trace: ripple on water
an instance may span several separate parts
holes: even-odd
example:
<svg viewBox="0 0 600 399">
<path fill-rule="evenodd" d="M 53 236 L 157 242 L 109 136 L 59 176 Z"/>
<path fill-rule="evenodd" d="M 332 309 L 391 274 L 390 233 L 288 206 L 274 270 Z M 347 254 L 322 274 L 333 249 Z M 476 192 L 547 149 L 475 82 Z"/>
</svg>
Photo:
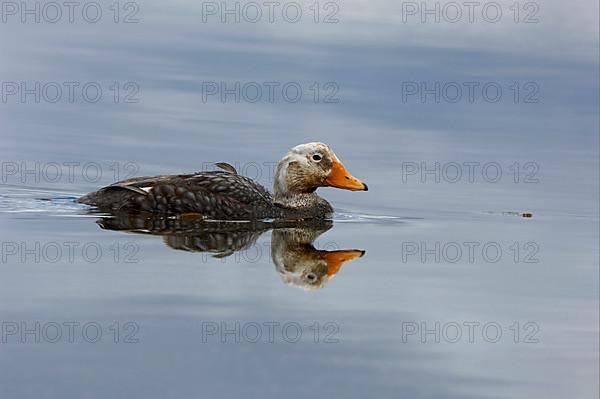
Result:
<svg viewBox="0 0 600 399">
<path fill-rule="evenodd" d="M 404 223 L 409 221 L 420 220 L 423 218 L 415 217 L 384 215 L 366 214 L 347 211 L 336 211 L 333 217 L 333 222 L 346 223 L 364 223 L 381 224 Z"/>
<path fill-rule="evenodd" d="M 11 214 L 25 214 L 38 213 L 51 214 L 65 216 L 84 216 L 81 211 L 86 211 L 90 207 L 75 202 L 76 196 L 59 193 L 41 189 L 19 188 L 9 188 L 8 193 L 0 194 L 0 213 Z"/>
</svg>

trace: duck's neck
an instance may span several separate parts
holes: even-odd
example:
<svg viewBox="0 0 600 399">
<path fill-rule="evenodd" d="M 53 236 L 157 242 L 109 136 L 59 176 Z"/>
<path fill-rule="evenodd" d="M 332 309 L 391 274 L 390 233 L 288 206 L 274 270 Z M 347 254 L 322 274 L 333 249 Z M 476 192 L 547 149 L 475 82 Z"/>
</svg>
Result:
<svg viewBox="0 0 600 399">
<path fill-rule="evenodd" d="M 276 206 L 287 209 L 292 212 L 305 213 L 315 216 L 319 216 L 324 217 L 332 213 L 333 213 L 333 208 L 327 201 L 313 192 L 311 193 L 293 193 L 283 194 L 279 193 L 275 195 L 273 202 Z"/>
</svg>

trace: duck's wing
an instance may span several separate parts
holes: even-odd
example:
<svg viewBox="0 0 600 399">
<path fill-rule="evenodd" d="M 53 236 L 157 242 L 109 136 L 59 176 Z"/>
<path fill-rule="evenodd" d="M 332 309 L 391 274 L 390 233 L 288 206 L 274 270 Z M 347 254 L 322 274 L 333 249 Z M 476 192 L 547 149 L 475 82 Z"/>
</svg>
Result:
<svg viewBox="0 0 600 399">
<path fill-rule="evenodd" d="M 242 204 L 260 203 L 265 201 L 270 203 L 272 199 L 271 194 L 261 185 L 249 178 L 234 173 L 217 171 L 202 172 L 192 175 L 187 175 L 184 179 L 187 185 L 201 190 L 207 194 L 221 196 L 236 200 Z"/>
<path fill-rule="evenodd" d="M 118 209 L 128 209 L 164 213 L 184 213 L 188 212 L 197 213 L 207 218 L 218 219 L 251 219 L 269 217 L 268 213 L 272 206 L 272 198 L 270 193 L 261 185 L 248 178 L 229 171 L 211 171 L 192 174 L 133 178 L 121 181 L 80 198 L 78 202 L 94 205 L 101 208 Z"/>
<path fill-rule="evenodd" d="M 83 196 L 77 199 L 76 202 L 96 206 L 100 208 L 113 209 L 119 209 L 126 208 L 129 203 L 134 196 L 146 197 L 151 189 L 157 185 L 170 181 L 179 176 L 166 175 L 161 176 L 153 176 L 135 177 L 119 181 Z"/>
</svg>

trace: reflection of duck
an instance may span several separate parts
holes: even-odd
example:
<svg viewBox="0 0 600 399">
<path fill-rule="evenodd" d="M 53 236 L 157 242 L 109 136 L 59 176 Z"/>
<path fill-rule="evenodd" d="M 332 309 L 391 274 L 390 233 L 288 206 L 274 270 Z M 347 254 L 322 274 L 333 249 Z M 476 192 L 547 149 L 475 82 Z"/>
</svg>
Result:
<svg viewBox="0 0 600 399">
<path fill-rule="evenodd" d="M 329 280 L 340 270 L 344 263 L 363 256 L 366 251 L 360 250 L 344 250 L 328 251 L 315 249 L 313 243 L 319 235 L 331 228 L 331 224 L 322 228 L 292 228 L 274 229 L 272 234 L 271 249 L 271 257 L 283 281 L 288 284 L 307 289 L 318 289 L 324 287 Z"/>
<path fill-rule="evenodd" d="M 161 235 L 165 244 L 173 249 L 194 252 L 210 252 L 216 257 L 222 258 L 252 247 L 263 233 L 272 229 L 271 258 L 283 281 L 288 284 L 307 289 L 318 289 L 324 287 L 331 278 L 340 270 L 344 263 L 364 255 L 365 251 L 356 249 L 327 251 L 316 249 L 313 244 L 318 237 L 333 227 L 333 222 L 315 219 L 302 221 L 279 220 L 271 222 L 256 221 L 245 223 L 219 222 L 207 222 L 197 218 L 177 218 L 151 217 L 137 213 L 129 213 L 121 211 L 110 217 L 104 217 L 97 222 L 103 229 L 126 231 L 135 233 Z"/>
<path fill-rule="evenodd" d="M 333 212 L 331 205 L 314 192 L 319 187 L 335 187 L 355 191 L 366 191 L 368 187 L 348 172 L 331 149 L 323 143 L 307 143 L 292 148 L 279 162 L 274 179 L 274 194 L 269 193 L 264 187 L 249 178 L 239 175 L 231 165 L 224 163 L 217 164 L 223 171 L 211 171 L 185 175 L 172 175 L 134 178 L 121 181 L 79 198 L 78 202 L 95 206 L 101 209 L 119 210 L 123 209 L 144 211 L 162 214 L 196 213 L 205 218 L 223 220 L 254 220 L 268 218 L 325 218 Z"/>
</svg>

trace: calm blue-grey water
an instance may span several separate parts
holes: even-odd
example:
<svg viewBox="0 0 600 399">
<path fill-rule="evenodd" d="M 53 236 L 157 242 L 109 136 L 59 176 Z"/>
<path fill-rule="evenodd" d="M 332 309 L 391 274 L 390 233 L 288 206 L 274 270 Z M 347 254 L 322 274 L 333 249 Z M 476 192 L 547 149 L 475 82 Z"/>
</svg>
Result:
<svg viewBox="0 0 600 399">
<path fill-rule="evenodd" d="M 498 2 L 501 18 L 480 3 L 471 20 L 464 6 L 460 18 L 441 2 L 439 23 L 416 3 L 354 0 L 341 2 L 280 2 L 271 13 L 265 3 L 201 2 L 78 3 L 70 19 L 69 7 L 44 3 L 3 3 L 0 30 L 1 124 L 0 240 L 2 244 L 0 271 L 0 398 L 209 397 L 380 397 L 593 398 L 599 395 L 599 276 L 598 5 L 591 1 Z M 98 216 L 71 199 L 128 176 L 206 170 L 212 162 L 226 161 L 270 188 L 273 166 L 291 146 L 310 141 L 328 142 L 352 173 L 370 185 L 368 193 L 320 189 L 336 209 L 333 226 L 316 237 L 313 250 L 364 249 L 366 255 L 347 264 L 317 290 L 297 286 L 271 261 L 271 251 L 283 231 L 266 231 L 250 246 L 225 258 L 185 250 L 193 239 L 101 229 Z"/>
</svg>

